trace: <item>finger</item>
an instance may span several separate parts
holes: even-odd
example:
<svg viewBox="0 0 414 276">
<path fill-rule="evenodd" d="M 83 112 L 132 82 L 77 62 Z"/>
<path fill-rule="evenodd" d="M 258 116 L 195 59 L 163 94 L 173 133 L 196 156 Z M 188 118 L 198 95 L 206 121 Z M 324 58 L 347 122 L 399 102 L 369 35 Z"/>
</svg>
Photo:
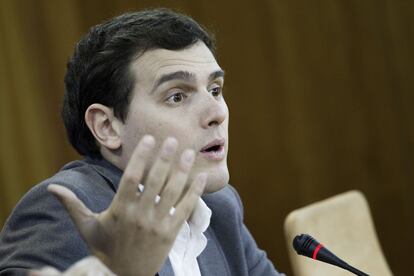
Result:
<svg viewBox="0 0 414 276">
<path fill-rule="evenodd" d="M 181 227 L 182 223 L 189 218 L 193 211 L 200 197 L 203 193 L 206 184 L 207 178 L 207 173 L 200 173 L 193 182 L 180 202 L 177 204 L 175 213 L 172 217 L 175 221 L 175 226 L 177 230 Z"/>
<path fill-rule="evenodd" d="M 74 223 L 77 227 L 81 234 L 85 237 L 85 230 L 86 225 L 91 225 L 85 222 L 96 219 L 94 213 L 85 206 L 82 201 L 78 199 L 76 195 L 69 189 L 60 185 L 54 184 L 50 184 L 47 188 L 48 191 L 58 198 L 58 199 L 63 205 L 68 212 Z"/>
<path fill-rule="evenodd" d="M 170 137 L 165 140 L 157 157 L 154 163 L 149 172 L 145 182 L 145 188 L 141 196 L 140 200 L 144 206 L 147 206 L 155 204 L 154 199 L 159 194 L 165 183 L 171 167 L 171 164 L 173 160 L 178 146 L 178 141 L 174 138 Z"/>
<path fill-rule="evenodd" d="M 193 150 L 187 149 L 181 155 L 177 170 L 174 171 L 168 181 L 161 195 L 161 198 L 157 212 L 160 219 L 169 213 L 171 208 L 175 205 L 179 198 L 182 196 L 184 188 L 188 178 L 189 173 L 194 162 L 195 154 Z"/>
<path fill-rule="evenodd" d="M 79 261 L 73 265 L 66 271 L 64 272 L 63 276 L 69 276 L 92 275 L 97 276 L 95 275 L 110 276 L 108 275 L 114 276 L 115 274 L 108 269 L 97 257 L 93 256 L 89 256 Z"/>
<path fill-rule="evenodd" d="M 62 273 L 56 269 L 52 267 L 48 266 L 38 270 L 33 270 L 29 271 L 28 276 L 57 276 L 62 275 Z"/>
<path fill-rule="evenodd" d="M 153 137 L 149 135 L 145 135 L 139 142 L 134 151 L 130 159 L 122 177 L 120 183 L 118 190 L 115 196 L 114 202 L 120 201 L 124 202 L 135 198 L 137 190 L 137 186 L 142 180 L 148 158 L 154 147 L 155 141 Z"/>
</svg>

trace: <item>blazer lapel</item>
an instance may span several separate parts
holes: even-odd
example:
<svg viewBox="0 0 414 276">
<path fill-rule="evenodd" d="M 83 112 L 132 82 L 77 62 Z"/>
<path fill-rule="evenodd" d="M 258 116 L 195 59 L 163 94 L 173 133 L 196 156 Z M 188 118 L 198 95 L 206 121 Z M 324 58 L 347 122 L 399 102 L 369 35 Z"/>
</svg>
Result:
<svg viewBox="0 0 414 276">
<path fill-rule="evenodd" d="M 168 257 L 164 264 L 161 270 L 158 274 L 160 276 L 174 276 L 174 272 L 170 261 Z"/>
<path fill-rule="evenodd" d="M 227 261 L 223 252 L 213 232 L 211 226 L 204 233 L 207 239 L 207 243 L 206 247 L 197 259 L 200 269 L 201 275 L 205 276 L 216 275 L 225 276 L 230 274 Z"/>
</svg>

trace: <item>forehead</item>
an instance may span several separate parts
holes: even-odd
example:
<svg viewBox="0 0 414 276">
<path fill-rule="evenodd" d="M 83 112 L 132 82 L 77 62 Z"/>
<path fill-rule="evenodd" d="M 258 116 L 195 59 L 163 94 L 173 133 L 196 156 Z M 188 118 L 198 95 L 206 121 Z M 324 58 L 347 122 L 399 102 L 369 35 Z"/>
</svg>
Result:
<svg viewBox="0 0 414 276">
<path fill-rule="evenodd" d="M 192 73 L 200 80 L 208 77 L 210 73 L 221 69 L 212 53 L 203 42 L 198 42 L 187 48 L 179 50 L 155 49 L 146 52 L 131 63 L 131 69 L 135 77 L 136 82 L 152 84 L 162 75 L 179 71 L 187 71 Z"/>
</svg>

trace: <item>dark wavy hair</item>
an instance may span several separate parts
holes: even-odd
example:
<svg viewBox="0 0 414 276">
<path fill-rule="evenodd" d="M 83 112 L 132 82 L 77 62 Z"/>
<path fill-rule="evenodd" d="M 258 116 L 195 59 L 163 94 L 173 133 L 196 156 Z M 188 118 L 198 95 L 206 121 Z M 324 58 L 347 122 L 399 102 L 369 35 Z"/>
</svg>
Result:
<svg viewBox="0 0 414 276">
<path fill-rule="evenodd" d="M 214 55 L 215 49 L 213 37 L 202 26 L 186 15 L 180 14 L 167 9 L 153 9 L 123 14 L 91 28 L 89 32 L 77 43 L 73 55 L 67 63 L 67 71 L 65 77 L 65 92 L 62 111 L 62 115 L 69 141 L 81 155 L 97 158 L 102 157 L 94 137 L 85 123 L 84 115 L 88 107 L 95 102 L 113 108 L 115 116 L 123 121 L 126 119 L 131 98 L 131 92 L 134 88 L 135 79 L 130 70 L 131 62 L 148 50 L 160 48 L 171 50 L 184 49 L 202 40 Z"/>
</svg>

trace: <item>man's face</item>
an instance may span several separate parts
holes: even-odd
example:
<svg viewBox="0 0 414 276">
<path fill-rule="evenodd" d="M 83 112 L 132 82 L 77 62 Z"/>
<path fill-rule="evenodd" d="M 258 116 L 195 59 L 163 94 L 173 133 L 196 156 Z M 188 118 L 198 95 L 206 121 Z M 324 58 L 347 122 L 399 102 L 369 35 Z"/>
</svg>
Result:
<svg viewBox="0 0 414 276">
<path fill-rule="evenodd" d="M 174 51 L 163 49 L 148 50 L 131 64 L 131 69 L 135 77 L 136 81 L 127 117 L 121 134 L 122 138 L 122 162 L 125 166 L 131 155 L 136 145 L 143 135 L 149 134 L 155 137 L 158 149 L 166 137 L 175 137 L 179 143 L 179 152 L 187 148 L 193 149 L 197 154 L 189 182 L 200 172 L 205 172 L 209 175 L 205 192 L 209 193 L 221 189 L 229 180 L 227 165 L 228 137 L 228 109 L 221 93 L 224 81 L 223 72 L 210 51 L 203 42 L 199 42 L 183 50 Z"/>
</svg>

